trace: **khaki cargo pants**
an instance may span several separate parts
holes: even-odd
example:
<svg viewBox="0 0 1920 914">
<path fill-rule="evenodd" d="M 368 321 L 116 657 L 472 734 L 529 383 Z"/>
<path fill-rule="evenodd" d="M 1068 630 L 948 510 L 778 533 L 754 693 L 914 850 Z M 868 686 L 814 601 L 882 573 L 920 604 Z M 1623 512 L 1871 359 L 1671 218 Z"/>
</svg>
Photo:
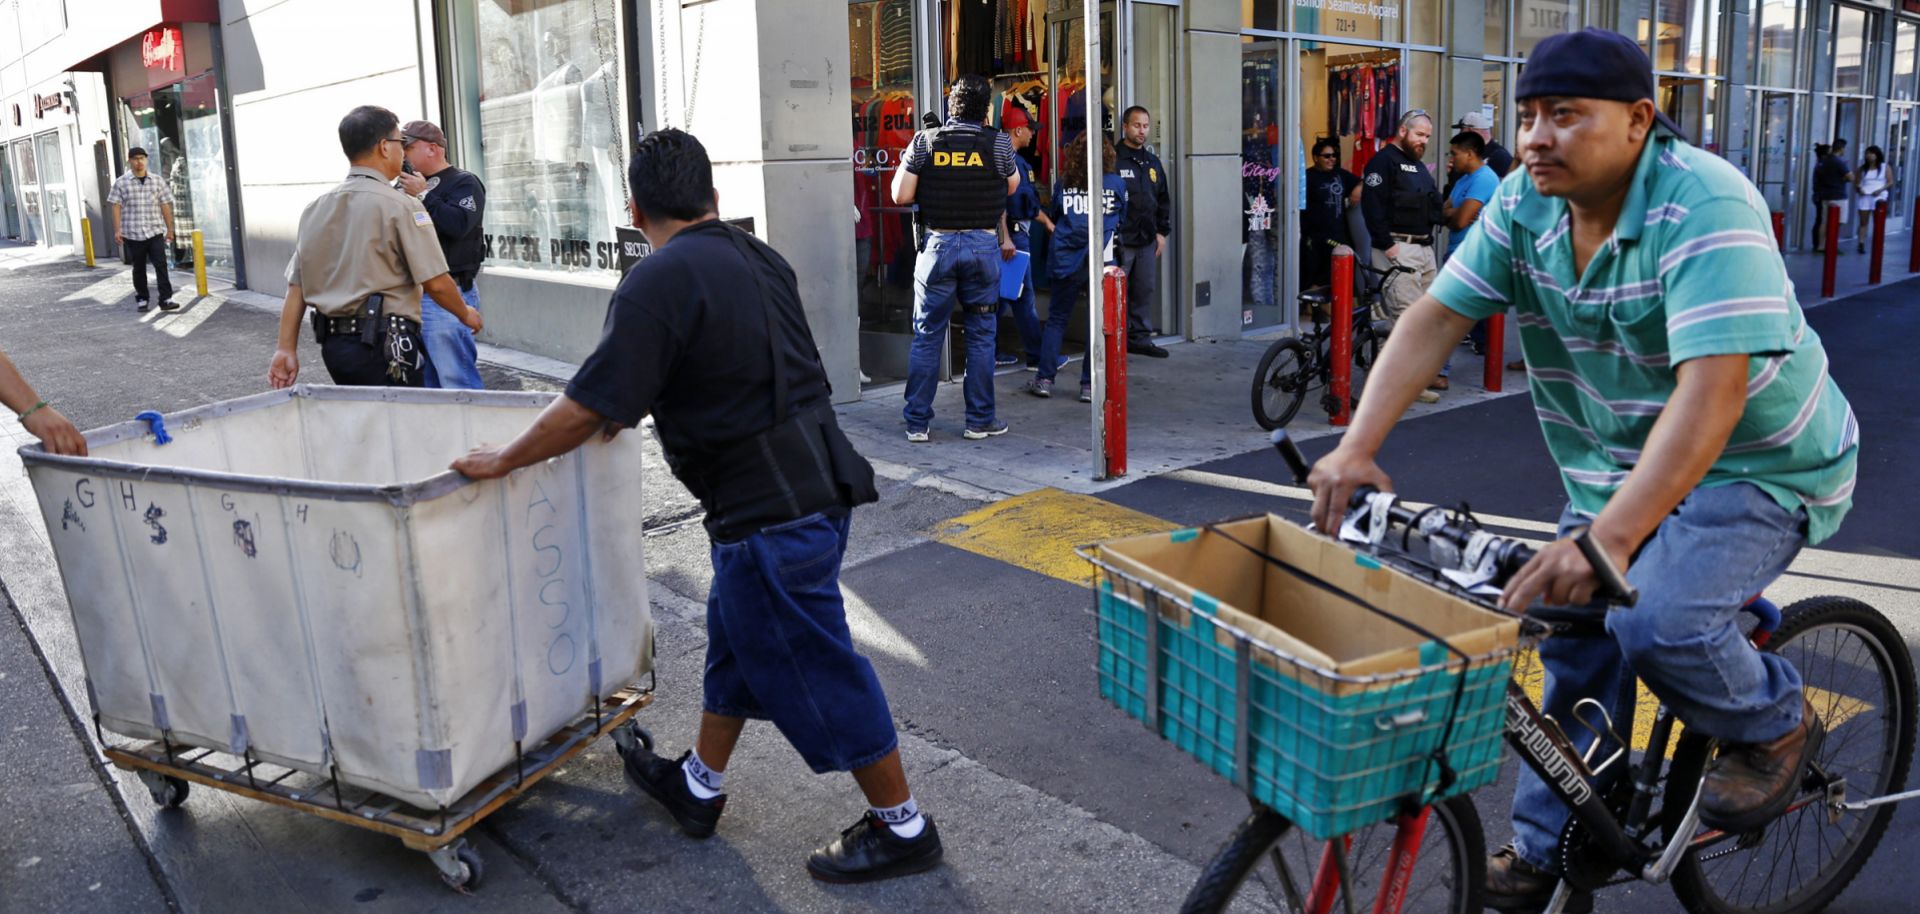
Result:
<svg viewBox="0 0 1920 914">
<path fill-rule="evenodd" d="M 1376 269 L 1387 270 L 1395 266 L 1410 269 L 1412 273 L 1396 272 L 1386 277 L 1380 298 L 1374 309 L 1374 318 L 1392 323 L 1427 291 L 1434 279 L 1437 267 L 1434 248 L 1430 245 L 1397 240 L 1397 256 L 1389 260 L 1384 250 L 1370 249 L 1373 264 Z"/>
</svg>

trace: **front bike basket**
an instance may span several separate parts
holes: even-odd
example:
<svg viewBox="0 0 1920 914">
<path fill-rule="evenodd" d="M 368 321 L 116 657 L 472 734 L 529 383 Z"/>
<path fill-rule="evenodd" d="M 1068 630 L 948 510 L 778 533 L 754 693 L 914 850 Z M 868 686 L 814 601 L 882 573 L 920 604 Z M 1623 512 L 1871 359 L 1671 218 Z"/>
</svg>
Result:
<svg viewBox="0 0 1920 914">
<path fill-rule="evenodd" d="M 1273 516 L 1192 529 L 1133 537 L 1078 550 L 1092 565 L 1101 696 L 1317 838 L 1329 838 L 1390 818 L 1405 800 L 1428 802 L 1490 784 L 1499 774 L 1505 695 L 1519 634 L 1519 624 Z"/>
</svg>

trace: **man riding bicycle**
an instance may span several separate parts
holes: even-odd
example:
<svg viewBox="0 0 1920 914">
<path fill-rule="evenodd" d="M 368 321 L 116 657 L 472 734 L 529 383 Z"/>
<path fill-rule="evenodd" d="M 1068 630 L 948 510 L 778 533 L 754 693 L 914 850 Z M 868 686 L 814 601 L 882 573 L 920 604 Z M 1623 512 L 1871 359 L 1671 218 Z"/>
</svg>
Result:
<svg viewBox="0 0 1920 914">
<path fill-rule="evenodd" d="M 1828 373 L 1826 354 L 1795 300 L 1759 191 L 1730 164 L 1689 144 L 1654 105 L 1650 60 L 1630 38 L 1597 28 L 1543 40 L 1517 83 L 1525 171 L 1506 178 L 1475 232 L 1401 321 L 1373 373 L 1358 414 L 1340 445 L 1312 471 L 1315 523 L 1330 532 L 1358 485 L 1393 486 L 1374 460 L 1389 430 L 1474 322 L 1515 307 L 1536 413 L 1570 499 L 1557 538 L 1507 584 L 1500 603 L 1515 612 L 1535 602 L 1582 605 L 1594 597 L 1599 581 L 1573 538 L 1582 526 L 1641 594 L 1638 606 L 1607 615 L 1608 638 L 1554 637 L 1541 643 L 1546 712 L 1571 727 L 1574 703 L 1589 696 L 1606 705 L 1619 732 L 1631 732 L 1635 674 L 1690 728 L 1720 740 L 1721 749 L 1702 786 L 1701 820 L 1727 832 L 1750 832 L 1780 814 L 1822 735 L 1795 670 L 1784 658 L 1754 651 L 1736 626 L 1740 606 L 1783 572 L 1802 547 L 1832 535 L 1852 502 L 1858 437 L 1855 415 Z M 1548 901 L 1558 877 L 1557 843 L 1570 812 L 1530 768 L 1521 768 L 1513 810 L 1514 841 L 1487 864 L 1486 901 L 1498 909 L 1528 908 Z"/>
</svg>

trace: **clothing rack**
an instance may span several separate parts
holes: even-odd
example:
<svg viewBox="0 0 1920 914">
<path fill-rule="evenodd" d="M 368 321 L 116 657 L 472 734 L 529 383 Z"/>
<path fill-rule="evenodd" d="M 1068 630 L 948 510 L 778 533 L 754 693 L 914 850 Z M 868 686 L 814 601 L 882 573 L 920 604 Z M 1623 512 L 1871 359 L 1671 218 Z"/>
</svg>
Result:
<svg viewBox="0 0 1920 914">
<path fill-rule="evenodd" d="M 1372 52 L 1360 54 L 1347 55 L 1335 58 L 1329 58 L 1327 62 L 1329 70 L 1345 70 L 1368 66 L 1397 64 L 1401 61 L 1398 52 Z"/>
</svg>

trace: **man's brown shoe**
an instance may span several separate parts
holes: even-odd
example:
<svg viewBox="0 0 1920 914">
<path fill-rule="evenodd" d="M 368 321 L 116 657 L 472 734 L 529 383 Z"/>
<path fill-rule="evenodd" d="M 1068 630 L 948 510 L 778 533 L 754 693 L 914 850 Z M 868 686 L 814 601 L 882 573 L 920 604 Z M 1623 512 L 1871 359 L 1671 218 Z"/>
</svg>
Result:
<svg viewBox="0 0 1920 914">
<path fill-rule="evenodd" d="M 1801 724 L 1782 737 L 1763 744 L 1725 744 L 1707 771 L 1701 787 L 1701 822 L 1712 828 L 1735 833 L 1757 830 L 1782 814 L 1797 793 L 1802 773 L 1819 748 L 1825 729 L 1811 704 L 1803 696 L 1803 712 Z"/>
<path fill-rule="evenodd" d="M 1486 867 L 1483 901 L 1486 907 L 1503 912 L 1531 912 L 1540 910 L 1550 901 L 1560 879 L 1556 874 L 1534 866 L 1520 857 L 1512 844 L 1508 844 L 1489 857 Z M 1566 914 L 1586 914 L 1592 910 L 1592 895 L 1576 892 L 1569 899 L 1565 909 Z"/>
</svg>

